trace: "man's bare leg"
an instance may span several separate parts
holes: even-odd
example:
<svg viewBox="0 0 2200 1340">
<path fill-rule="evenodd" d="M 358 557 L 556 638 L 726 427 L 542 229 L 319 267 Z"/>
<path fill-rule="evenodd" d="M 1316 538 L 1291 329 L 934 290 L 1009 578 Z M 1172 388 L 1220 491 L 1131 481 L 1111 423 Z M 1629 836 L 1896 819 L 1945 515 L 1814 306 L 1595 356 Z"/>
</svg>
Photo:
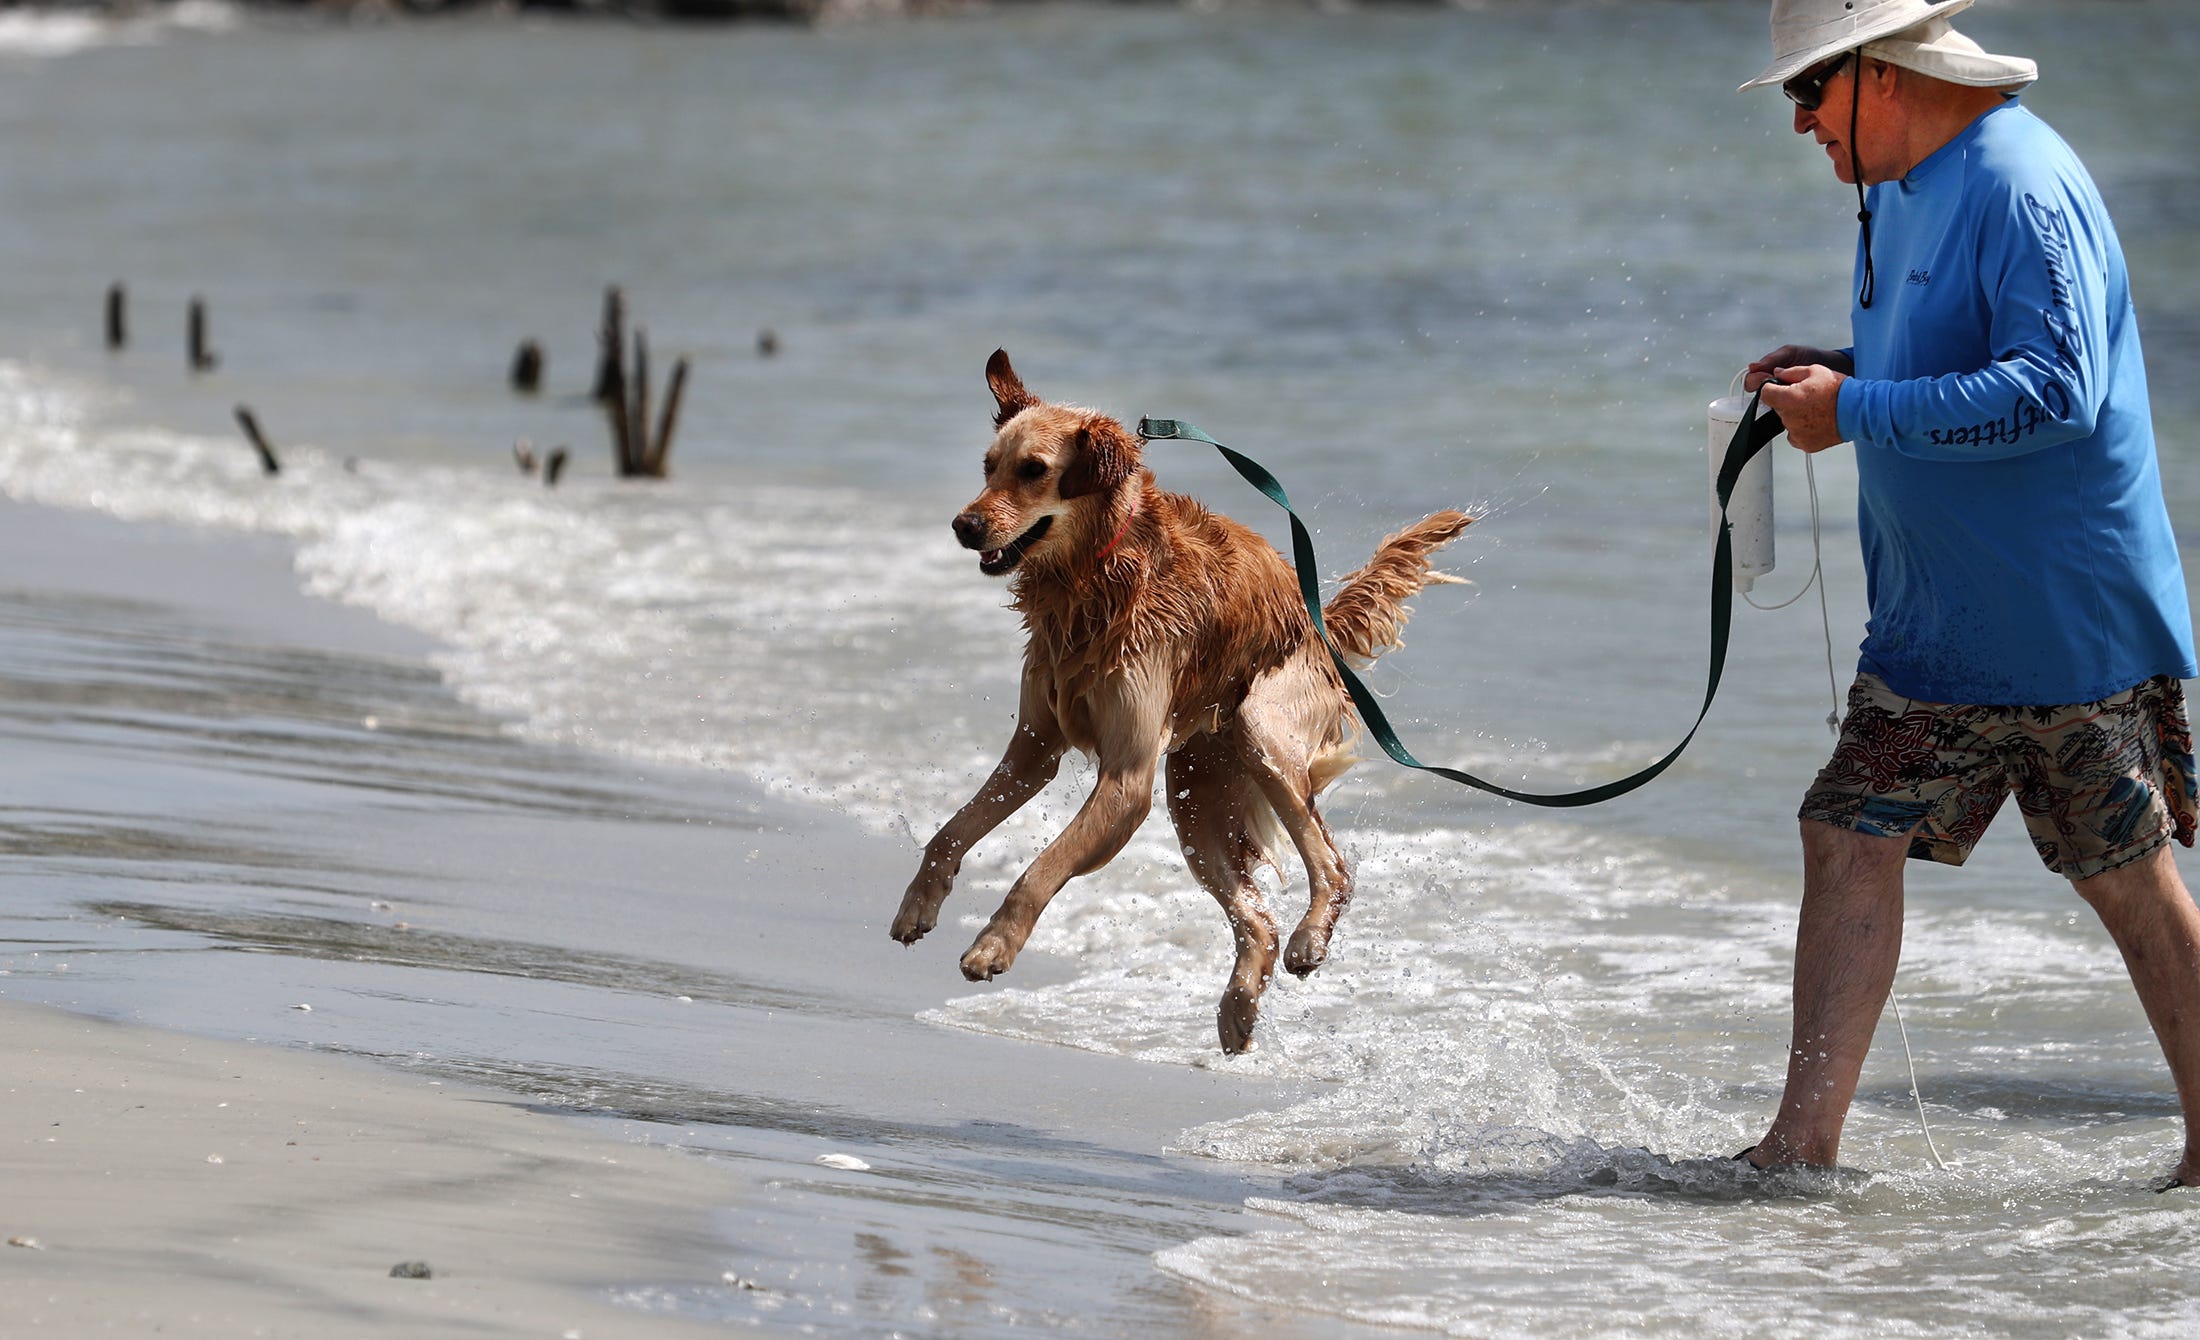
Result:
<svg viewBox="0 0 2200 1340">
<path fill-rule="evenodd" d="M 2200 1186 L 2200 1027 L 2200 914 L 2178 873 L 2171 847 L 2166 843 L 2150 855 L 2129 864 L 2074 883 L 2075 890 L 2094 908 L 2120 949 L 2137 992 L 2170 1067 L 2185 1121 L 2185 1145 L 2175 1176 L 2188 1186 Z"/>
<path fill-rule="evenodd" d="M 1891 989 L 1900 952 L 1903 909 L 1903 869 L 1908 839 L 1878 837 L 1807 820 L 1801 823 L 1804 858 L 1804 888 L 1796 952 L 1793 1031 L 1784 1098 L 1769 1132 L 1747 1156 L 1755 1167 L 1795 1164 L 1834 1167 L 1841 1132 L 1879 1016 Z"/>
</svg>

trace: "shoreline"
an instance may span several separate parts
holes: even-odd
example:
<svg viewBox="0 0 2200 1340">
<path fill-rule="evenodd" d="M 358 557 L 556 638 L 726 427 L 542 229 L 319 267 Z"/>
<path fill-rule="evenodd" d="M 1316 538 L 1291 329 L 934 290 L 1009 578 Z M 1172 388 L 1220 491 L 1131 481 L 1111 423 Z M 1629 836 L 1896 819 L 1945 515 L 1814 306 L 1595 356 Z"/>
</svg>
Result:
<svg viewBox="0 0 2200 1340">
<path fill-rule="evenodd" d="M 7 951 L 34 941 L 15 934 L 0 956 L 0 1144 L 8 1193 L 0 1218 L 0 1337 L 150 1327 L 179 1336 L 410 1334 L 695 1336 L 721 1328 L 614 1304 L 613 1292 L 657 1281 L 716 1284 L 730 1257 L 712 1217 L 738 1198 L 738 1178 L 708 1161 L 592 1129 L 490 1087 L 396 1072 L 387 1064 L 297 1043 L 221 1040 L 175 1016 L 134 1023 L 88 1003 L 33 1003 L 42 992 Z M 433 639 L 298 590 L 287 540 L 107 517 L 0 498 L 0 596 L 90 607 L 92 620 L 135 620 L 161 610 L 220 639 L 409 666 L 433 652 Z M 19 868 L 42 844 L 31 806 L 54 806 L 72 788 L 46 768 L 0 769 L 0 852 Z M 396 1278 L 392 1268 L 425 1261 L 430 1279 Z"/>
<path fill-rule="evenodd" d="M 417 1334 L 441 1322 L 493 1334 L 684 1335 L 741 1323 L 856 1333 L 916 1307 L 934 1311 L 912 1334 L 1008 1335 L 1026 1323 L 1296 1339 L 1358 1333 L 1215 1295 L 1159 1272 L 1153 1254 L 1189 1238 L 1253 1231 L 1246 1200 L 1276 1192 L 1284 1174 L 1168 1152 L 1184 1130 L 1290 1101 L 1304 1086 L 1221 1069 L 1173 1067 L 929 1024 L 917 1016 L 967 992 L 945 943 L 907 950 L 884 935 L 908 854 L 831 813 L 765 798 L 719 774 L 673 770 L 513 739 L 426 670 L 432 640 L 298 590 L 287 540 L 0 501 L 0 846 L 15 897 L 0 924 L 0 1052 L 10 1195 L 0 1233 L 40 1243 L 0 1252 L 0 1338 L 163 1323 L 174 1334 Z M 1024 987 L 1065 979 L 1073 965 L 1032 954 L 1017 969 Z M 389 1278 L 408 1260 L 427 1260 L 434 1280 Z"/>
</svg>

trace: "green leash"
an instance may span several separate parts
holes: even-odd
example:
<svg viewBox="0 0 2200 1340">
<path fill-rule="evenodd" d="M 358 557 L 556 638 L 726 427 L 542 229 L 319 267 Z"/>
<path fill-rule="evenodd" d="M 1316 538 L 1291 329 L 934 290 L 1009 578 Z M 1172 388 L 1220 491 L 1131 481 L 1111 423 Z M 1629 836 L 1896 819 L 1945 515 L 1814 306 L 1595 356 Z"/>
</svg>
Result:
<svg viewBox="0 0 2200 1340">
<path fill-rule="evenodd" d="M 1714 550 L 1711 599 L 1710 666 L 1705 696 L 1697 719 L 1681 742 L 1657 762 L 1624 778 L 1575 792 L 1545 795 L 1514 790 L 1456 769 L 1421 762 L 1405 748 L 1373 693 L 1337 652 L 1323 624 L 1315 555 L 1310 535 L 1280 483 L 1260 464 L 1231 449 L 1186 421 L 1142 418 L 1137 432 L 1143 440 L 1181 440 L 1203 442 L 1216 448 L 1237 473 L 1285 511 L 1290 520 L 1296 574 L 1305 606 L 1364 723 L 1388 756 L 1400 764 L 1512 800 L 1545 807 L 1581 807 L 1613 799 L 1641 787 L 1665 771 L 1688 747 L 1710 710 L 1721 679 L 1728 649 L 1733 601 L 1731 527 L 1725 514 L 1740 472 L 1783 428 L 1776 414 L 1758 415 L 1759 397 L 1754 395 L 1723 457 L 1715 488 L 1721 519 Z"/>
</svg>

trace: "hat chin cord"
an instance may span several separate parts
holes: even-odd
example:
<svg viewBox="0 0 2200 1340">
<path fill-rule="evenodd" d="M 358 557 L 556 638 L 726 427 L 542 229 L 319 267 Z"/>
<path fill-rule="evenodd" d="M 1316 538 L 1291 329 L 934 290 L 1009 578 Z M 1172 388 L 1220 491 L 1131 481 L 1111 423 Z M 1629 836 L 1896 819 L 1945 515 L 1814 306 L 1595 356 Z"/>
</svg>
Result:
<svg viewBox="0 0 2200 1340">
<path fill-rule="evenodd" d="M 1848 147 L 1859 208 L 1857 216 L 1860 225 L 1864 260 L 1864 273 L 1858 299 L 1860 307 L 1870 309 L 1875 291 L 1875 274 L 1871 252 L 1871 230 L 1872 214 L 1866 204 L 1864 174 L 1857 145 L 1857 130 L 1865 67 L 1865 53 L 1860 49 L 1856 52 L 1852 96 L 1852 112 Z"/>
</svg>

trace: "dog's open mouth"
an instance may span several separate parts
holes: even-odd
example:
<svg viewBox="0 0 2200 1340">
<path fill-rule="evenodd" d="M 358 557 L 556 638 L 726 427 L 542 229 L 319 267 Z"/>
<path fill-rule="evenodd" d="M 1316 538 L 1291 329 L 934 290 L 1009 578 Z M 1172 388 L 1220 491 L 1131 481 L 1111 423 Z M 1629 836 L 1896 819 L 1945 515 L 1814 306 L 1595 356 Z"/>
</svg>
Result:
<svg viewBox="0 0 2200 1340">
<path fill-rule="evenodd" d="M 1047 533 L 1052 523 L 1052 516 L 1042 516 L 1035 525 L 1004 547 L 981 551 L 979 555 L 979 566 L 981 573 L 991 576 L 1005 574 L 1015 568 L 1027 550 Z"/>
</svg>

